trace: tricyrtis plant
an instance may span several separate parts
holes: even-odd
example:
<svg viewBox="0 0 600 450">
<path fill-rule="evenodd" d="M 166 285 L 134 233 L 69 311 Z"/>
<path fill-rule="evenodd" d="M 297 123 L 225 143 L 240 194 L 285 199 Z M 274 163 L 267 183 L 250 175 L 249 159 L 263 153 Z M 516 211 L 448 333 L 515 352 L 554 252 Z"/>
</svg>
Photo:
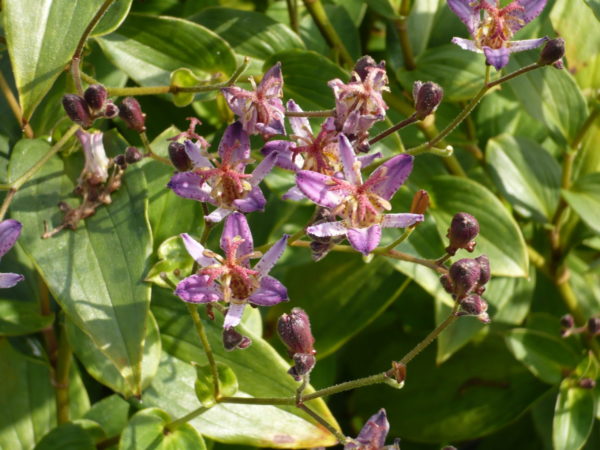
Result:
<svg viewBox="0 0 600 450">
<path fill-rule="evenodd" d="M 0 5 L 0 87 L 7 112 L 0 128 L 1 165 L 0 256 L 4 255 L 0 305 L 0 394 L 7 403 L 0 413 L 0 448 L 222 448 L 229 444 L 269 448 L 421 449 L 495 447 L 577 449 L 594 447 L 598 426 L 600 236 L 599 79 L 594 69 L 600 60 L 600 12 L 595 3 L 561 0 L 329 1 L 165 2 L 122 0 L 65 1 L 4 0 Z"/>
</svg>

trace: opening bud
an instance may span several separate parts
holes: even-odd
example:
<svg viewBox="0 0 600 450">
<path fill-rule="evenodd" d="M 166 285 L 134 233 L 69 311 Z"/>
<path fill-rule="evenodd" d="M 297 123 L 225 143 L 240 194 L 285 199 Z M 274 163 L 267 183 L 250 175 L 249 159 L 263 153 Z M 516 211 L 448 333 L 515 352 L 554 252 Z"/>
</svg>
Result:
<svg viewBox="0 0 600 450">
<path fill-rule="evenodd" d="M 296 381 L 301 381 L 303 376 L 307 375 L 314 367 L 316 363 L 316 359 L 313 354 L 298 353 L 293 356 L 294 366 L 289 369 L 288 373 L 293 376 Z"/>
<path fill-rule="evenodd" d="M 574 319 L 572 315 L 571 314 L 567 314 L 560 318 L 560 326 L 566 329 L 570 329 L 574 327 Z"/>
<path fill-rule="evenodd" d="M 481 276 L 481 269 L 479 263 L 473 259 L 462 259 L 452 264 L 449 270 L 449 276 L 454 287 L 454 293 L 458 299 L 460 299 L 475 289 Z"/>
<path fill-rule="evenodd" d="M 410 209 L 410 213 L 417 214 L 424 214 L 427 210 L 430 204 L 430 199 L 427 191 L 421 189 L 416 192 L 413 198 Z"/>
<path fill-rule="evenodd" d="M 489 259 L 486 255 L 482 255 L 474 259 L 476 260 L 480 267 L 480 277 L 478 281 L 477 293 L 482 294 L 485 290 L 484 285 L 488 283 L 491 277 L 491 271 L 490 266 Z"/>
<path fill-rule="evenodd" d="M 191 170 L 193 167 L 192 161 L 190 159 L 185 150 L 185 146 L 183 143 L 175 142 L 171 142 L 168 147 L 169 156 L 171 161 L 177 170 L 183 172 Z"/>
<path fill-rule="evenodd" d="M 125 161 L 130 164 L 134 164 L 140 161 L 144 157 L 142 153 L 138 148 L 134 147 L 128 147 L 125 152 Z"/>
<path fill-rule="evenodd" d="M 385 69 L 385 61 L 382 61 L 378 64 L 370 55 L 366 55 L 358 59 L 352 71 L 361 78 L 355 81 L 364 81 L 369 73 L 369 68 L 374 67 Z"/>
<path fill-rule="evenodd" d="M 230 351 L 237 349 L 244 349 L 251 345 L 251 339 L 243 335 L 238 332 L 233 328 L 228 328 L 223 331 L 222 339 L 223 337 L 223 343 L 225 350 Z"/>
<path fill-rule="evenodd" d="M 93 84 L 86 89 L 84 93 L 84 98 L 90 108 L 95 111 L 101 111 L 105 106 L 108 96 L 107 90 L 102 85 L 98 84 Z"/>
<path fill-rule="evenodd" d="M 595 317 L 597 318 L 591 318 L 588 320 L 587 327 L 587 331 L 593 336 L 600 334 L 600 317 Z"/>
<path fill-rule="evenodd" d="M 447 275 L 442 275 L 440 278 L 440 282 L 442 285 L 445 291 L 451 294 L 454 294 L 454 287 L 452 282 L 449 276 Z"/>
<path fill-rule="evenodd" d="M 415 107 L 415 112 L 417 119 L 421 120 L 436 111 L 443 98 L 443 89 L 437 84 L 433 82 L 426 82 L 416 81 L 413 85 L 413 96 Z"/>
<path fill-rule="evenodd" d="M 461 312 L 459 312 L 459 315 L 471 315 L 475 316 L 484 323 L 489 323 L 490 321 L 489 317 L 487 313 L 488 305 L 479 295 L 473 294 L 465 298 L 460 302 Z"/>
<path fill-rule="evenodd" d="M 385 448 L 385 442 L 390 426 L 386 416 L 386 412 L 385 409 L 380 409 L 377 413 L 370 417 L 361 430 L 358 436 L 349 443 L 345 445 L 344 450 L 353 449 L 381 449 Z"/>
<path fill-rule="evenodd" d="M 565 53 L 565 42 L 563 38 L 556 38 L 550 40 L 546 42 L 540 53 L 540 56 L 538 60 L 538 65 L 547 65 L 559 63 Z"/>
<path fill-rule="evenodd" d="M 134 130 L 139 133 L 146 131 L 145 120 L 146 115 L 144 114 L 138 101 L 132 97 L 127 97 L 123 100 L 119 110 L 119 117 L 126 123 L 129 128 Z"/>
<path fill-rule="evenodd" d="M 306 313 L 300 308 L 293 308 L 290 314 L 283 314 L 279 319 L 277 325 L 277 331 L 282 341 L 288 349 L 290 356 L 297 354 L 308 354 L 312 355 L 316 353 L 313 347 L 314 343 L 314 339 L 311 332 L 309 319 Z"/>
<path fill-rule="evenodd" d="M 86 129 L 92 126 L 94 120 L 91 115 L 87 102 L 82 98 L 74 94 L 67 94 L 62 97 L 63 108 L 71 120 Z"/>
<path fill-rule="evenodd" d="M 454 255 L 458 249 L 465 249 L 471 253 L 477 245 L 473 239 L 478 235 L 480 228 L 477 220 L 472 215 L 462 212 L 456 214 L 452 220 L 447 235 L 449 239 L 449 246 L 446 248 L 447 254 Z"/>
<path fill-rule="evenodd" d="M 104 117 L 109 118 L 107 119 L 112 119 L 118 116 L 119 112 L 119 108 L 111 101 L 109 99 L 106 104 L 104 112 Z"/>
</svg>

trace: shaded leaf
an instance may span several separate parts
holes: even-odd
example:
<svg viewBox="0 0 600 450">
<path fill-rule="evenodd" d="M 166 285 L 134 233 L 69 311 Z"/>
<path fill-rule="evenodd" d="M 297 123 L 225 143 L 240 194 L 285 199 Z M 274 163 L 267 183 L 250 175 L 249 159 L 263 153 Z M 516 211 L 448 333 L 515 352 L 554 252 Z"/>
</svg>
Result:
<svg viewBox="0 0 600 450">
<path fill-rule="evenodd" d="M 96 448 L 92 434 L 86 430 L 82 424 L 70 423 L 64 423 L 53 429 L 47 434 L 43 438 L 35 447 L 36 450 L 55 450 L 59 449 L 70 450 L 95 450 Z"/>
<path fill-rule="evenodd" d="M 195 384 L 195 391 L 199 401 L 204 407 L 209 407 L 215 405 L 214 392 L 214 382 L 210 365 L 196 366 L 197 378 Z M 238 391 L 238 384 L 236 376 L 232 369 L 224 363 L 217 363 L 217 370 L 221 396 L 235 396 Z"/>
<path fill-rule="evenodd" d="M 43 316 L 40 312 L 40 307 L 37 302 L 25 301 L 14 301 L 1 299 L 0 302 L 0 336 L 13 336 L 33 333 L 41 330 L 51 325 L 54 319 L 54 314 Z"/>
<path fill-rule="evenodd" d="M 96 403 L 85 413 L 84 418 L 95 422 L 101 426 L 107 438 L 120 434 L 127 424 L 130 406 L 129 403 L 116 394 L 114 394 L 103 399 Z"/>
<path fill-rule="evenodd" d="M 593 173 L 579 179 L 567 190 L 561 190 L 562 194 L 567 202 L 588 226 L 597 233 L 600 234 L 600 173 Z"/>
<path fill-rule="evenodd" d="M 132 6 L 133 0 L 116 0 L 109 8 L 95 27 L 91 34 L 92 37 L 104 35 L 112 32 L 116 30 L 126 18 Z"/>
<path fill-rule="evenodd" d="M 559 450 L 578 450 L 582 448 L 591 432 L 594 423 L 596 406 L 593 391 L 572 386 L 572 379 L 565 379 L 561 384 L 559 394 L 556 403 L 555 412 L 553 422 L 552 437 L 554 449 Z"/>
</svg>

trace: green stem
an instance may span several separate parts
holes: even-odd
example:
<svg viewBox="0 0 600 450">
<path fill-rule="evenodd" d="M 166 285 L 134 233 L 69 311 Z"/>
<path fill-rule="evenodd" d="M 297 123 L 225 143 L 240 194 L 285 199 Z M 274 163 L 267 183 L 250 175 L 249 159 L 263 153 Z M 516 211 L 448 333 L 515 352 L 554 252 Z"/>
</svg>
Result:
<svg viewBox="0 0 600 450">
<path fill-rule="evenodd" d="M 395 132 L 417 121 L 416 113 L 411 115 L 411 116 L 396 124 L 369 140 L 369 145 L 372 145 L 377 142 Z"/>
<path fill-rule="evenodd" d="M 408 32 L 407 21 L 410 10 L 410 0 L 402 0 L 399 11 L 401 18 L 394 21 L 394 24 L 397 31 L 401 48 L 404 58 L 404 64 L 407 70 L 413 70 L 416 68 L 416 64 L 411 46 Z"/>
<path fill-rule="evenodd" d="M 346 65 L 351 68 L 354 64 L 354 60 L 350 54 L 328 18 L 322 3 L 321 0 L 303 0 L 305 7 L 309 12 L 323 36 L 328 43 L 330 47 L 337 51 Z"/>
<path fill-rule="evenodd" d="M 397 246 L 403 242 L 411 235 L 415 228 L 415 226 L 412 226 L 407 229 L 406 229 L 402 235 L 390 244 L 384 248 L 387 251 L 394 249 Z"/>
<path fill-rule="evenodd" d="M 188 422 L 211 408 L 200 407 L 195 410 L 178 419 L 175 420 L 167 424 L 164 428 L 169 431 L 174 431 L 178 427 Z"/>
<path fill-rule="evenodd" d="M 140 133 L 140 138 L 147 153 L 143 156 L 149 157 L 166 165 L 173 166 L 170 160 L 157 154 L 152 151 L 151 145 L 147 136 L 146 132 Z"/>
<path fill-rule="evenodd" d="M 266 397 L 220 397 L 218 400 L 219 403 L 244 404 L 263 405 L 294 405 L 296 401 L 296 397 L 276 397 L 272 398 Z M 306 401 L 306 396 L 302 399 Z"/>
<path fill-rule="evenodd" d="M 384 372 L 373 375 L 349 381 L 315 391 L 314 393 L 308 394 L 303 396 L 303 401 L 307 401 L 318 398 L 332 395 L 354 389 L 385 382 L 389 378 L 388 373 Z"/>
<path fill-rule="evenodd" d="M 336 438 L 340 444 L 344 445 L 349 441 L 343 434 L 317 413 L 304 404 L 300 404 L 298 407 L 305 412 L 314 419 L 336 437 Z"/>
<path fill-rule="evenodd" d="M 6 100 L 18 123 L 23 125 L 23 131 L 26 137 L 30 139 L 34 137 L 33 131 L 29 123 L 23 123 L 24 121 L 21 108 L 19 104 L 3 74 L 0 71 L 0 90 L 3 94 Z"/>
<path fill-rule="evenodd" d="M 59 341 L 55 372 L 54 383 L 56 393 L 57 415 L 57 422 L 60 424 L 68 422 L 70 418 L 69 387 L 69 373 L 72 360 L 72 354 L 63 325 L 61 331 Z"/>
<path fill-rule="evenodd" d="M 297 34 L 299 34 L 300 27 L 299 29 L 298 11 L 297 0 L 286 0 L 290 24 L 291 29 Z"/>
<path fill-rule="evenodd" d="M 191 316 L 208 361 L 213 379 L 213 391 L 215 400 L 220 398 L 220 385 L 216 361 L 211 347 L 203 324 L 197 309 L 197 305 L 186 303 L 187 308 Z"/>
<path fill-rule="evenodd" d="M 13 199 L 17 191 L 16 189 L 12 188 L 11 187 L 8 191 L 0 208 L 0 220 L 1 222 L 4 218 Z"/>
</svg>

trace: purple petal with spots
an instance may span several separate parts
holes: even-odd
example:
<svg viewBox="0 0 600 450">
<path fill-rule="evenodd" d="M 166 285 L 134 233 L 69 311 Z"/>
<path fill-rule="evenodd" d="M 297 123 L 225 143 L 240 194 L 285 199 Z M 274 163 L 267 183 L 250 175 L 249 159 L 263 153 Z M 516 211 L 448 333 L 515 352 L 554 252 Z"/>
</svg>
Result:
<svg viewBox="0 0 600 450">
<path fill-rule="evenodd" d="M 291 141 L 276 140 L 274 141 L 270 141 L 265 144 L 261 150 L 261 153 L 266 156 L 274 152 L 278 153 L 275 165 L 286 170 L 294 171 L 295 172 L 301 167 L 298 163 L 301 159 L 301 157 L 297 156 L 294 162 L 292 159 L 294 155 L 290 149 L 296 146 Z"/>
<path fill-rule="evenodd" d="M 208 202 L 214 205 L 214 201 L 210 195 L 211 190 L 209 185 L 202 182 L 202 178 L 199 174 L 192 172 L 181 172 L 173 175 L 167 185 L 167 187 L 173 190 L 175 194 L 181 197 L 196 200 L 202 202 Z"/>
<path fill-rule="evenodd" d="M 234 212 L 226 219 L 220 242 L 220 247 L 226 252 L 228 252 L 229 245 L 232 240 L 238 236 L 244 240 L 239 246 L 236 254 L 238 257 L 244 255 L 254 252 L 253 239 L 246 217 L 242 214 L 238 212 Z"/>
<path fill-rule="evenodd" d="M 266 96 L 281 96 L 283 83 L 281 68 L 281 63 L 277 62 L 274 66 L 269 69 L 265 74 L 257 87 L 257 91 L 262 92 Z"/>
<path fill-rule="evenodd" d="M 231 109 L 236 115 L 240 117 L 244 116 L 245 112 L 246 102 L 253 94 L 249 92 L 236 86 L 231 86 L 233 87 L 223 88 L 221 91 L 223 94 L 226 101 Z"/>
<path fill-rule="evenodd" d="M 201 267 L 204 267 L 215 264 L 218 262 L 213 258 L 204 256 L 205 247 L 203 246 L 189 235 L 188 233 L 183 233 L 179 235 L 182 239 L 187 251 L 192 257 Z"/>
<path fill-rule="evenodd" d="M 509 25 L 512 31 L 516 32 L 522 28 L 522 27 L 536 18 L 546 6 L 547 0 L 517 0 L 517 3 L 523 7 L 523 10 L 514 10 L 508 14 L 518 19 L 519 20 L 510 20 Z"/>
<path fill-rule="evenodd" d="M 266 204 L 266 200 L 259 186 L 255 186 L 244 198 L 235 200 L 234 199 L 233 204 L 243 213 L 248 213 L 256 211 L 263 211 Z"/>
<path fill-rule="evenodd" d="M 496 70 L 500 70 L 508 64 L 511 50 L 507 48 L 503 48 L 493 49 L 488 47 L 484 47 L 483 49 L 486 59 L 487 64 L 493 66 Z"/>
<path fill-rule="evenodd" d="M 394 157 L 381 165 L 371 174 L 370 179 L 376 177 L 385 172 L 385 177 L 379 182 L 373 185 L 372 191 L 378 194 L 387 200 L 390 200 L 396 192 L 409 176 L 412 170 L 414 157 L 410 155 L 402 154 Z"/>
<path fill-rule="evenodd" d="M 282 199 L 286 200 L 299 201 L 306 199 L 306 197 L 302 192 L 297 186 L 292 186 L 284 195 L 283 193 Z"/>
<path fill-rule="evenodd" d="M 245 303 L 241 304 L 231 303 L 229 307 L 226 315 L 224 321 L 223 327 L 226 329 L 234 327 L 238 325 L 241 321 L 242 316 L 246 305 Z"/>
<path fill-rule="evenodd" d="M 273 152 L 268 155 L 257 165 L 248 181 L 254 187 L 258 185 L 274 167 L 277 159 L 277 153 Z"/>
<path fill-rule="evenodd" d="M 346 235 L 348 231 L 346 227 L 343 222 L 325 222 L 310 226 L 306 228 L 307 233 L 313 235 L 317 237 L 328 237 Z"/>
<path fill-rule="evenodd" d="M 360 174 L 357 174 L 354 169 L 354 166 L 357 160 L 355 153 L 348 139 L 344 134 L 340 134 L 338 138 L 339 146 L 339 151 L 342 163 L 344 175 L 345 179 L 349 182 L 354 185 L 362 184 L 362 180 Z"/>
<path fill-rule="evenodd" d="M 0 222 L 0 258 L 4 256 L 14 245 L 16 241 L 19 237 L 22 229 L 22 224 L 16 220 L 12 219 L 8 219 Z"/>
<path fill-rule="evenodd" d="M 308 118 L 304 117 L 298 117 L 288 116 L 289 121 L 294 135 L 303 138 L 312 140 L 312 130 Z M 291 112 L 303 112 L 302 108 L 296 104 L 292 99 L 287 102 L 287 110 Z"/>
<path fill-rule="evenodd" d="M 397 214 L 385 214 L 381 226 L 384 228 L 405 228 L 411 226 L 424 220 L 424 216 L 422 214 L 401 213 Z"/>
<path fill-rule="evenodd" d="M 213 223 L 217 223 L 220 222 L 234 211 L 224 208 L 218 208 L 212 212 L 208 215 L 204 216 L 205 221 Z"/>
<path fill-rule="evenodd" d="M 207 275 L 202 275 L 196 274 L 188 277 L 181 281 L 176 287 L 175 294 L 184 301 L 190 303 L 208 303 L 218 301 L 222 299 L 222 294 L 218 288 L 212 283 L 208 284 L 209 276 Z"/>
<path fill-rule="evenodd" d="M 472 52 L 482 53 L 483 51 L 479 48 L 477 46 L 475 42 L 476 41 L 455 37 L 453 38 L 452 38 L 451 42 L 457 45 L 461 48 L 465 50 L 474 51 Z"/>
<path fill-rule="evenodd" d="M 196 169 L 203 168 L 213 168 L 213 164 L 205 157 L 201 154 L 199 146 L 195 144 L 190 140 L 186 140 L 184 144 L 185 146 L 185 151 L 187 155 L 190 159 Z"/>
<path fill-rule="evenodd" d="M 262 277 L 267 275 L 275 264 L 280 258 L 286 248 L 289 235 L 285 234 L 282 238 L 275 243 L 262 257 L 259 261 L 252 269 L 259 272 L 259 276 Z"/>
<path fill-rule="evenodd" d="M 264 276 L 260 281 L 260 287 L 247 299 L 250 303 L 261 306 L 272 306 L 284 301 L 288 301 L 287 290 L 285 286 L 278 280 L 270 276 Z"/>
<path fill-rule="evenodd" d="M 387 419 L 385 410 L 381 409 L 377 413 L 370 417 L 361 430 L 356 439 L 357 442 L 361 444 L 361 448 L 365 448 L 379 449 L 384 448 L 386 438 L 389 431 L 389 423 Z"/>
<path fill-rule="evenodd" d="M 24 276 L 20 274 L 12 273 L 0 273 L 0 288 L 11 288 L 24 279 Z"/>
<path fill-rule="evenodd" d="M 240 171 L 245 167 L 247 159 L 250 157 L 250 143 L 248 134 L 244 130 L 242 124 L 238 121 L 237 121 L 227 127 L 219 144 L 218 153 L 223 163 L 227 163 L 235 166 L 236 170 Z"/>
<path fill-rule="evenodd" d="M 477 1 L 469 0 L 448 0 L 448 5 L 452 12 L 457 15 L 459 19 L 463 22 L 469 31 L 472 36 L 480 23 L 480 12 L 475 10 L 475 6 L 479 3 Z"/>
<path fill-rule="evenodd" d="M 332 177 L 311 171 L 303 171 L 298 172 L 296 176 L 296 182 L 298 187 L 306 197 L 321 206 L 328 208 L 333 208 L 339 205 L 345 196 L 344 192 L 337 190 L 335 191 L 330 189 L 336 185 Z"/>
<path fill-rule="evenodd" d="M 381 227 L 378 225 L 373 225 L 367 228 L 351 228 L 347 230 L 347 238 L 352 247 L 366 256 L 379 245 L 381 238 Z"/>
<path fill-rule="evenodd" d="M 509 48 L 512 53 L 524 51 L 534 49 L 539 47 L 550 39 L 547 37 L 542 37 L 544 38 L 510 41 Z"/>
<path fill-rule="evenodd" d="M 367 167 L 375 162 L 375 160 L 380 158 L 383 156 L 381 152 L 376 152 L 371 154 L 359 156 L 357 158 L 358 160 L 361 164 L 361 168 L 363 168 Z"/>
</svg>

